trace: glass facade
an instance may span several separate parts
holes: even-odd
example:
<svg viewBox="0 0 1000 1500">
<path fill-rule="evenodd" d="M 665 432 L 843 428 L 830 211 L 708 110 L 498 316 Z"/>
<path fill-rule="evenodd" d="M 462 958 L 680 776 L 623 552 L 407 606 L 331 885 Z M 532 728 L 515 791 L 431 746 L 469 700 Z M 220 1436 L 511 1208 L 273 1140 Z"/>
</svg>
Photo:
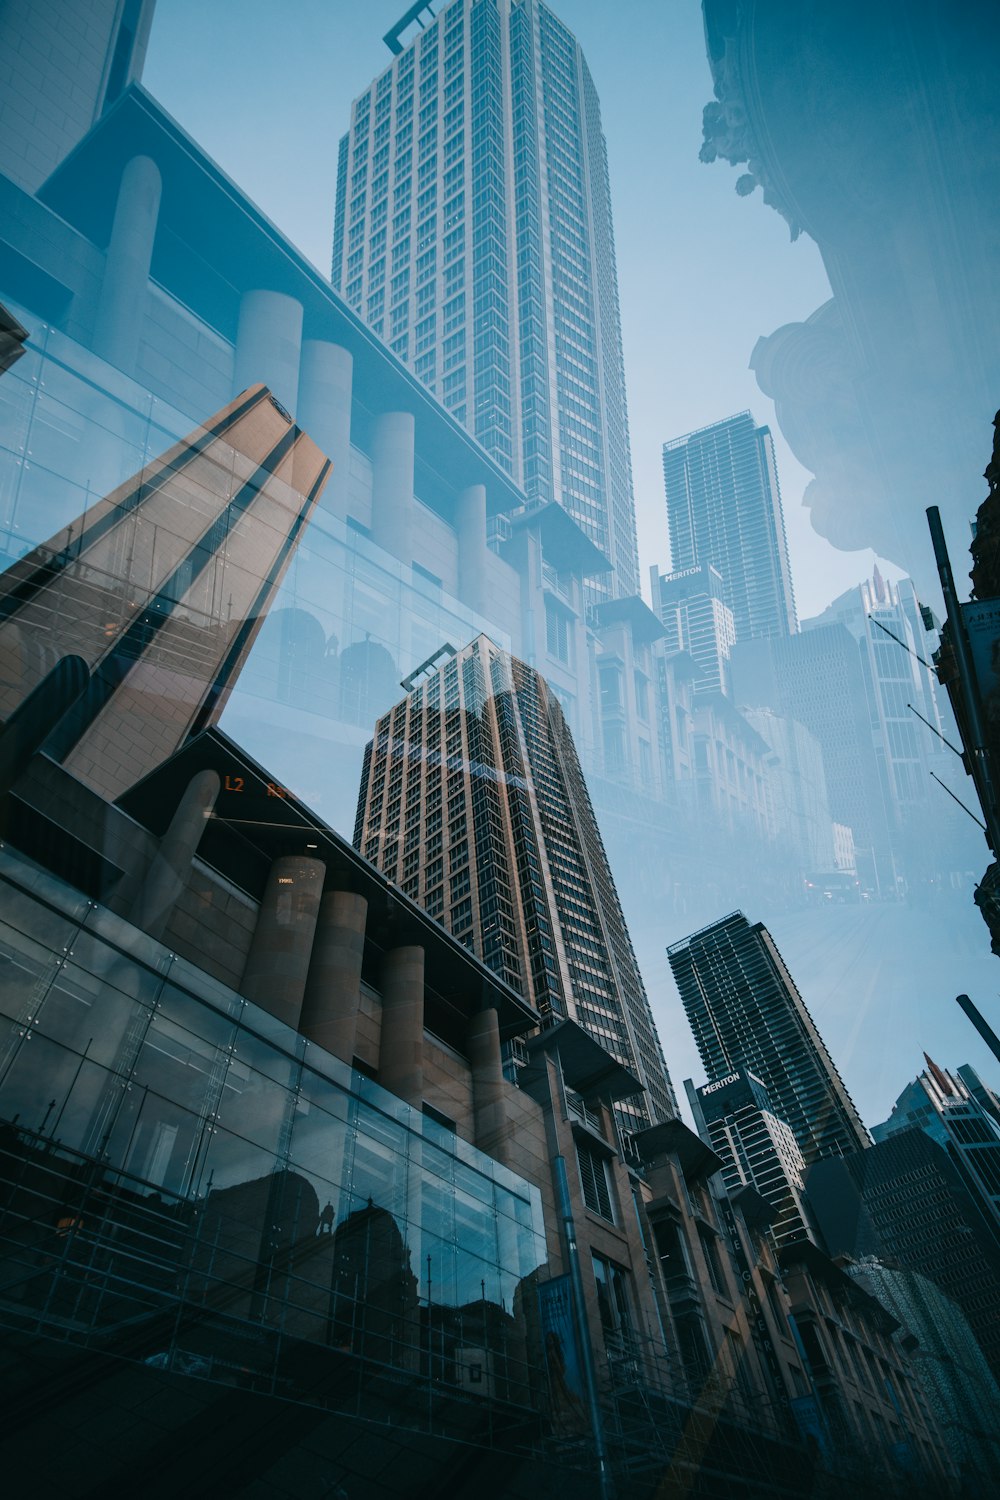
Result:
<svg viewBox="0 0 1000 1500">
<path fill-rule="evenodd" d="M 0 382 L 0 569 L 10 568 L 52 538 L 67 565 L 56 588 L 48 577 L 27 621 L 23 610 L 12 610 L 0 584 L 0 683 L 17 703 L 64 652 L 82 653 L 93 667 L 107 658 L 110 645 L 146 619 L 145 600 L 163 591 L 190 549 L 203 543 L 205 528 L 238 497 L 237 478 L 249 465 L 232 436 L 192 428 L 191 419 L 57 330 L 12 304 L 11 309 L 31 331 L 25 354 Z M 481 617 L 448 593 L 437 579 L 392 557 L 358 526 L 318 504 L 284 556 L 278 556 L 290 532 L 264 526 L 270 545 L 262 549 L 255 511 L 252 544 L 238 554 L 232 525 L 207 557 L 196 587 L 178 575 L 162 603 L 171 607 L 171 628 L 158 634 L 156 667 L 170 675 L 157 681 L 148 706 L 151 717 L 160 715 L 164 699 L 198 702 L 244 630 L 251 638 L 226 686 L 223 727 L 337 829 L 351 834 L 365 746 L 376 718 L 398 698 L 400 679 L 447 641 L 462 643 L 486 628 Z M 192 459 L 159 501 L 152 491 L 170 453 Z M 115 497 L 119 519 L 84 556 L 81 542 L 109 512 L 108 497 Z M 130 664 L 151 660 L 148 641 L 126 641 L 118 653 Z M 288 510 L 299 493 L 271 474 L 265 499 L 281 494 Z M 370 484 L 367 459 L 353 452 L 354 486 Z M 119 760 L 110 751 L 85 757 L 100 765 Z M 125 781 L 135 781 L 151 766 L 135 764 Z M 507 645 L 506 636 L 491 623 L 490 636 Z M 99 789 L 114 796 L 124 788 L 117 784 Z M 126 706 L 131 717 L 140 709 L 135 697 Z M 197 453 L 199 443 L 211 441 L 211 453 Z M 261 588 L 271 601 L 263 618 Z"/>
<path fill-rule="evenodd" d="M 123 921 L 7 851 L 0 868 L 0 1018 L 0 1164 L 5 1318 L 15 1327 L 105 1347 L 128 1358 L 303 1399 L 318 1399 L 307 1346 L 356 1355 L 465 1386 L 472 1351 L 477 1353 L 483 1393 L 522 1403 L 527 1397 L 524 1284 L 547 1258 L 539 1190 Z"/>
</svg>

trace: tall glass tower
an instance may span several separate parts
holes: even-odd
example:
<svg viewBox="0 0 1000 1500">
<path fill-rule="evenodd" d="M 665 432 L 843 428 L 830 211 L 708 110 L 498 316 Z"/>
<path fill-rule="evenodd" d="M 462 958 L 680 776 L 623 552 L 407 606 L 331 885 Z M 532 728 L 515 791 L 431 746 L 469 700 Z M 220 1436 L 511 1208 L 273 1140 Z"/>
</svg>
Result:
<svg viewBox="0 0 1000 1500">
<path fill-rule="evenodd" d="M 759 923 L 751 925 L 741 912 L 736 912 L 667 949 L 669 961 L 710 1084 L 748 1070 L 762 1082 L 776 1116 L 789 1125 L 807 1166 L 824 1156 L 843 1156 L 869 1146 L 871 1141 L 824 1043 L 769 932 Z"/>
<path fill-rule="evenodd" d="M 718 569 L 724 581 L 725 599 L 733 613 L 737 642 L 758 637 L 789 636 L 797 631 L 797 620 L 773 441 L 768 427 L 757 427 L 749 410 L 663 444 L 664 479 L 673 570 L 684 570 L 707 563 Z"/>
<path fill-rule="evenodd" d="M 350 129 L 340 143 L 332 276 L 335 287 L 520 484 L 532 501 L 560 503 L 612 562 L 601 588 L 620 596 L 639 593 L 637 546 L 609 179 L 598 97 L 580 46 L 552 12 L 537 0 L 455 0 L 435 17 L 429 5 L 414 4 L 385 39 L 395 60 L 352 105 Z"/>
</svg>

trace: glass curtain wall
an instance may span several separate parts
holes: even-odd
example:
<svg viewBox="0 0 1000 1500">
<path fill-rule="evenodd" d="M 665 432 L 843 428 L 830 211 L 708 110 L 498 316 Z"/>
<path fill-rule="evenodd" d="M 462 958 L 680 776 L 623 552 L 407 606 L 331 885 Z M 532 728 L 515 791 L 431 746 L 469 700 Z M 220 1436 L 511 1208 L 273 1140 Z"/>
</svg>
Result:
<svg viewBox="0 0 1000 1500">
<path fill-rule="evenodd" d="M 352 833 L 365 746 L 377 717 L 398 699 L 402 679 L 447 642 L 459 647 L 486 629 L 506 649 L 510 639 L 450 595 L 438 581 L 394 559 L 361 531 L 320 506 L 312 512 L 225 710 L 222 727 L 348 838 Z M 155 474 L 161 455 L 192 432 L 192 420 L 64 335 L 13 304 L 10 309 L 31 331 L 25 354 L 0 380 L 0 572 L 67 526 L 78 535 L 107 496 L 131 479 Z M 107 627 L 118 629 L 134 608 L 136 548 L 123 543 L 105 558 L 101 597 L 116 596 L 119 608 Z M 216 615 L 226 627 L 228 548 L 222 548 L 216 565 L 212 597 Z"/>
<path fill-rule="evenodd" d="M 297 1373 L 304 1343 L 465 1384 L 468 1349 L 477 1350 L 480 1393 L 520 1402 L 528 1399 L 524 1314 L 525 1283 L 546 1261 L 539 1190 L 108 912 L 7 851 L 0 870 L 0 1187 L 3 1196 L 0 1306 L 9 1325 L 102 1346 L 132 1358 L 226 1380 L 241 1374 L 260 1387 L 308 1396 Z"/>
</svg>

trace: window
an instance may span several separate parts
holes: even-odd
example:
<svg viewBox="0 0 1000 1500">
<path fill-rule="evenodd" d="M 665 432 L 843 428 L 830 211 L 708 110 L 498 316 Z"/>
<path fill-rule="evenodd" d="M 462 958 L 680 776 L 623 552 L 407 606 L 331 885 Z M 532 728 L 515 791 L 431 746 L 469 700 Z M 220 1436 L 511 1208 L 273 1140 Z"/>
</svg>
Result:
<svg viewBox="0 0 1000 1500">
<path fill-rule="evenodd" d="M 571 665 L 573 660 L 572 643 L 572 620 L 556 605 L 547 598 L 545 602 L 546 620 L 546 647 L 548 654 L 563 663 Z"/>
<path fill-rule="evenodd" d="M 634 1334 L 634 1319 L 628 1272 L 601 1256 L 593 1253 L 592 1258 L 602 1328 L 606 1340 L 610 1339 L 625 1341 Z"/>
<path fill-rule="evenodd" d="M 727 1296 L 729 1292 L 725 1277 L 720 1253 L 717 1238 L 712 1232 L 699 1227 L 699 1238 L 713 1288 L 720 1295 Z"/>
<path fill-rule="evenodd" d="M 584 1202 L 590 1211 L 611 1222 L 615 1223 L 607 1161 L 604 1154 L 577 1140 L 576 1149 Z"/>
</svg>

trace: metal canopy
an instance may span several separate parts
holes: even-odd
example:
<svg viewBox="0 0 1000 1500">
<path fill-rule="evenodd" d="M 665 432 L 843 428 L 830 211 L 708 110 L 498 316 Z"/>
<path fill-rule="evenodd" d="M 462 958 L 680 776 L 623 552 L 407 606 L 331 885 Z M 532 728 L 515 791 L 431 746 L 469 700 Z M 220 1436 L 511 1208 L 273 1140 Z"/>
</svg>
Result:
<svg viewBox="0 0 1000 1500">
<path fill-rule="evenodd" d="M 699 1136 L 678 1118 L 673 1118 L 634 1135 L 634 1143 L 641 1160 L 649 1162 L 663 1155 L 676 1155 L 685 1179 L 690 1183 L 713 1175 L 723 1167 L 723 1160 Z"/>
<path fill-rule="evenodd" d="M 574 1021 L 567 1019 L 531 1038 L 528 1043 L 528 1049 L 539 1072 L 544 1053 L 558 1055 L 565 1084 L 585 1100 L 594 1099 L 610 1102 L 645 1092 L 642 1082 L 607 1052 L 599 1043 Z M 532 1073 L 532 1065 L 528 1065 L 527 1073 Z"/>
</svg>

